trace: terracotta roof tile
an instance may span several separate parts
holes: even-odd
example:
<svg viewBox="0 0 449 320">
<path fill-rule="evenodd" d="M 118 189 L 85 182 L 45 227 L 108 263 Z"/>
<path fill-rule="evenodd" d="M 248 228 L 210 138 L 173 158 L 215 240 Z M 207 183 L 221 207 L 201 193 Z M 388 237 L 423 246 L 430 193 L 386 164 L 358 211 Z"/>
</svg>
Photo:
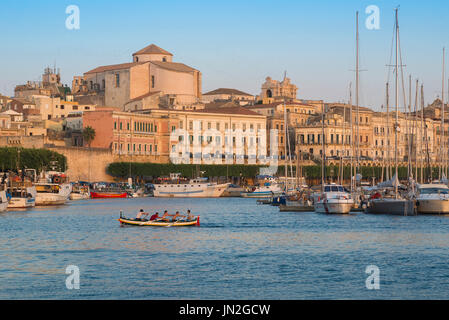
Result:
<svg viewBox="0 0 449 320">
<path fill-rule="evenodd" d="M 171 53 L 153 44 L 150 44 L 150 45 L 134 53 L 133 56 L 135 55 L 146 54 L 163 54 L 173 56 Z"/>
<path fill-rule="evenodd" d="M 186 65 L 182 63 L 168 62 L 156 61 L 152 61 L 149 63 L 151 63 L 165 69 L 173 71 L 182 72 L 192 72 L 197 71 L 197 70 Z"/>
<path fill-rule="evenodd" d="M 203 94 L 204 95 L 212 95 L 221 94 L 240 95 L 253 96 L 253 95 L 240 91 L 236 89 L 224 88 L 220 88 Z"/>
<path fill-rule="evenodd" d="M 99 73 L 109 71 L 124 69 L 127 69 L 140 64 L 142 63 L 122 63 L 124 64 L 109 65 L 105 66 L 101 66 L 84 73 L 85 74 Z"/>
</svg>

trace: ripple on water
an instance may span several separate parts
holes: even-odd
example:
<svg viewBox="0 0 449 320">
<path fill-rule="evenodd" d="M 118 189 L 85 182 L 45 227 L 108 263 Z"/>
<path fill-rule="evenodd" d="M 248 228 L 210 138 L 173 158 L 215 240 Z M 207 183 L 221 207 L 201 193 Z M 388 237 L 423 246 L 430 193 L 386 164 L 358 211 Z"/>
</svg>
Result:
<svg viewBox="0 0 449 320">
<path fill-rule="evenodd" d="M 284 299 L 449 299 L 449 272 L 447 268 L 449 239 L 449 216 L 400 217 L 357 214 L 346 216 L 330 216 L 311 213 L 280 213 L 277 207 L 257 205 L 253 199 L 169 199 L 144 198 L 73 202 L 61 208 L 42 208 L 21 212 L 7 212 L 0 215 L 0 298 L 5 299 Z M 172 211 L 190 209 L 201 216 L 201 227 L 183 228 L 154 228 L 120 227 L 117 220 L 120 210 L 131 217 L 141 208 L 161 212 L 165 209 Z M 381 272 L 381 290 L 371 291 L 365 289 L 366 265 L 378 265 Z M 76 264 L 81 269 L 80 290 L 67 290 L 65 286 L 65 267 Z"/>
</svg>

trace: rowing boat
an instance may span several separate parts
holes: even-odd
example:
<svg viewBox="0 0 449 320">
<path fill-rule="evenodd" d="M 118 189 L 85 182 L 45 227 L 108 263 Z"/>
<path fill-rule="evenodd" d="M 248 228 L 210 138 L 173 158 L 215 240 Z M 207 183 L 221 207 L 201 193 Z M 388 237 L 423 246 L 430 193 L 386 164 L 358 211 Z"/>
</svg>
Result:
<svg viewBox="0 0 449 320">
<path fill-rule="evenodd" d="M 180 220 L 174 222 L 158 221 L 144 221 L 132 219 L 130 219 L 122 217 L 118 219 L 121 225 L 145 226 L 171 227 L 193 226 L 195 225 L 200 226 L 200 218 L 199 215 L 196 219 L 188 221 L 184 221 Z"/>
</svg>

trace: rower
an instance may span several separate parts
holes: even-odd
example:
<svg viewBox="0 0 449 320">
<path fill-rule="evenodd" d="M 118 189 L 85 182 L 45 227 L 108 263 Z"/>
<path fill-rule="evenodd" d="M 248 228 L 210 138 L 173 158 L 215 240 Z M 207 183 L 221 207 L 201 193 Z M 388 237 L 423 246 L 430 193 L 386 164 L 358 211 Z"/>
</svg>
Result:
<svg viewBox="0 0 449 320">
<path fill-rule="evenodd" d="M 172 220 L 173 222 L 177 220 L 178 217 L 184 217 L 185 219 L 185 216 L 181 215 L 178 210 L 173 216 Z"/>
<path fill-rule="evenodd" d="M 140 209 L 139 213 L 137 215 L 135 220 L 140 221 L 144 220 L 143 219 L 143 217 L 146 217 L 150 214 L 143 211 L 145 210 L 141 209 Z"/>
<path fill-rule="evenodd" d="M 187 211 L 187 220 L 189 221 L 194 219 L 195 218 L 193 214 L 191 212 L 189 208 Z"/>
<path fill-rule="evenodd" d="M 173 215 L 168 214 L 168 212 L 169 211 L 165 210 L 163 215 L 160 220 L 164 221 L 168 221 L 170 220 L 166 217 L 171 216 Z"/>
<path fill-rule="evenodd" d="M 159 213 L 157 212 L 150 217 L 150 221 L 153 221 L 160 218 L 159 215 Z"/>
</svg>

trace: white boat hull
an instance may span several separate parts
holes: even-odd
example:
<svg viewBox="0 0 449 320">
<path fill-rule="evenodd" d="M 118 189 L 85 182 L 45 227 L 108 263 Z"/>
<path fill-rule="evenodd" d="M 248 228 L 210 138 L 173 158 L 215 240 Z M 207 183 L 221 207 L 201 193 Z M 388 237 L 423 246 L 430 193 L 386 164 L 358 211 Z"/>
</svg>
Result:
<svg viewBox="0 0 449 320">
<path fill-rule="evenodd" d="M 4 191 L 0 191 L 0 212 L 5 212 L 8 206 L 8 200 L 6 196 L 6 192 Z"/>
<path fill-rule="evenodd" d="M 17 198 L 13 197 L 12 199 L 11 197 L 9 204 L 8 203 L 8 208 L 31 208 L 35 206 L 35 198 Z"/>
<path fill-rule="evenodd" d="M 217 198 L 221 196 L 227 188 L 228 184 L 221 184 L 219 185 L 213 184 L 162 184 L 160 185 L 155 185 L 154 193 L 154 197 L 178 198 Z"/>
<path fill-rule="evenodd" d="M 56 194 L 38 193 L 36 197 L 36 206 L 43 206 L 58 205 L 62 205 L 66 203 L 67 199 L 67 197 L 62 195 Z"/>
<path fill-rule="evenodd" d="M 315 207 L 315 212 L 319 213 L 334 214 L 347 214 L 350 212 L 353 205 L 353 201 L 323 201 L 323 200 L 316 203 L 315 202 L 314 209 Z"/>
<path fill-rule="evenodd" d="M 417 210 L 419 214 L 449 214 L 449 199 L 420 199 L 418 198 L 416 203 L 417 207 Z"/>
<path fill-rule="evenodd" d="M 89 199 L 90 197 L 90 195 L 86 193 L 71 193 L 69 198 L 71 199 L 69 200 L 82 200 Z"/>
</svg>

